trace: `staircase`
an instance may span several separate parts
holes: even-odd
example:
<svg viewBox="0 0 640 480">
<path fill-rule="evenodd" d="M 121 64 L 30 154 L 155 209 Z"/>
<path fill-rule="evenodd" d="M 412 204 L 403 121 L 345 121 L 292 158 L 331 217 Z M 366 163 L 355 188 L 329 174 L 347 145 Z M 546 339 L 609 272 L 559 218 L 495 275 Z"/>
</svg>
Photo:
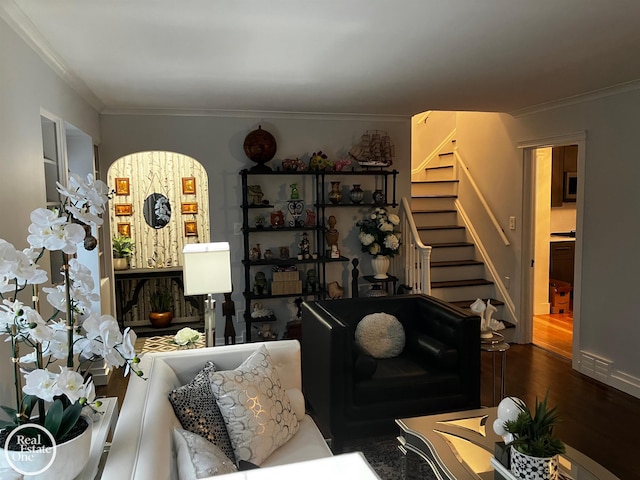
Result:
<svg viewBox="0 0 640 480">
<path fill-rule="evenodd" d="M 411 211 L 420 238 L 423 243 L 432 247 L 430 267 L 431 295 L 466 309 L 478 298 L 491 300 L 491 304 L 499 308 L 495 319 L 502 319 L 501 307 L 504 303 L 494 298 L 495 290 L 493 281 L 486 279 L 484 263 L 479 260 L 474 243 L 470 241 L 465 227 L 458 220 L 456 205 L 458 182 L 455 175 L 455 162 L 453 151 L 440 154 L 427 165 L 421 180 L 412 181 Z"/>
</svg>

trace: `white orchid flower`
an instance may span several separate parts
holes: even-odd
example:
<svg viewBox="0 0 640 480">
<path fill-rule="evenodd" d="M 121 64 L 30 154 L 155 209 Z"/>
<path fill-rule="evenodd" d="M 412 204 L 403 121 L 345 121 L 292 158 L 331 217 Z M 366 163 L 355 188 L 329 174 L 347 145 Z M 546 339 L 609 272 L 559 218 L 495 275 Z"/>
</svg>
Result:
<svg viewBox="0 0 640 480">
<path fill-rule="evenodd" d="M 54 396 L 59 395 L 61 393 L 56 385 L 57 375 L 43 369 L 37 369 L 25 374 L 25 380 L 26 384 L 23 387 L 23 393 L 30 395 L 34 395 L 46 401 L 51 402 L 53 401 Z"/>
<path fill-rule="evenodd" d="M 61 250 L 65 253 L 70 254 L 76 253 L 77 249 L 77 244 L 83 241 L 85 236 L 85 232 L 83 227 L 79 225 L 71 223 L 67 223 L 66 219 L 58 216 L 58 210 L 50 210 L 43 208 L 38 208 L 31 213 L 31 223 L 27 240 L 32 247 L 39 248 L 43 247 L 50 251 L 56 251 Z"/>
<path fill-rule="evenodd" d="M 64 285 L 60 285 L 56 287 L 43 287 L 42 291 L 47 294 L 46 298 L 49 304 L 58 310 L 62 312 L 66 312 L 67 300 Z"/>
<path fill-rule="evenodd" d="M 41 343 L 48 341 L 53 337 L 54 333 L 53 329 L 45 322 L 37 311 L 30 308 L 27 312 L 26 319 L 29 326 L 29 336 L 34 340 Z"/>
<path fill-rule="evenodd" d="M 61 371 L 57 378 L 57 389 L 63 394 L 73 403 L 85 396 L 85 386 L 83 376 L 76 371 L 70 370 L 66 367 L 60 367 Z"/>
</svg>

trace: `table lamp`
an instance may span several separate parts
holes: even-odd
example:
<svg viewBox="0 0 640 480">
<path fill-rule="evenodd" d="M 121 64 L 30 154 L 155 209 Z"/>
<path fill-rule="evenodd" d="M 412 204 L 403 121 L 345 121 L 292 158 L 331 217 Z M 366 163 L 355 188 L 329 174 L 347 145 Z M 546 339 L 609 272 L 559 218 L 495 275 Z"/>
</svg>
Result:
<svg viewBox="0 0 640 480">
<path fill-rule="evenodd" d="M 205 318 L 205 340 L 206 346 L 215 346 L 215 301 L 212 294 L 232 292 L 230 254 L 229 242 L 187 244 L 183 250 L 183 268 L 184 294 L 189 296 L 206 294 L 204 320 Z"/>
</svg>

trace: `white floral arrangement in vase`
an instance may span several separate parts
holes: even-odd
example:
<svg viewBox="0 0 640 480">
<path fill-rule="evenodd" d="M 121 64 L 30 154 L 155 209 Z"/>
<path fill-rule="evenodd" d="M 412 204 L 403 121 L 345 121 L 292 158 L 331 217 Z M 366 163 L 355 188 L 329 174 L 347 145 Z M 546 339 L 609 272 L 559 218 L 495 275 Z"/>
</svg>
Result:
<svg viewBox="0 0 640 480">
<path fill-rule="evenodd" d="M 70 175 L 68 189 L 58 182 L 58 191 L 63 199 L 62 205 L 55 209 L 38 208 L 31 213 L 28 240 L 30 247 L 20 251 L 4 239 L 0 239 L 0 333 L 11 345 L 11 362 L 15 383 L 15 408 L 6 406 L 1 407 L 9 419 L 0 421 L 0 427 L 5 434 L 25 424 L 37 424 L 51 433 L 57 443 L 66 441 L 80 418 L 83 408 L 94 410 L 102 404 L 95 399 L 95 389 L 92 380 L 80 374 L 94 361 L 103 358 L 110 367 L 125 367 L 125 376 L 131 371 L 143 378 L 143 373 L 138 367 L 139 360 L 134 347 L 137 335 L 128 327 L 122 333 L 114 317 L 92 311 L 92 303 L 99 300 L 90 270 L 75 258 L 80 243 L 87 250 L 93 250 L 97 244 L 91 229 L 101 224 L 106 205 L 112 194 L 104 183 L 89 175 L 86 182 L 77 175 Z M 62 284 L 41 288 L 54 312 L 49 318 L 43 318 L 40 312 L 39 286 L 47 282 L 48 273 L 37 264 L 47 252 L 62 257 Z M 5 443 L 3 438 L 0 447 Z"/>
<path fill-rule="evenodd" d="M 189 327 L 184 327 L 177 332 L 173 338 L 171 342 L 179 347 L 184 348 L 193 348 L 197 342 L 201 339 L 202 334 L 199 332 Z"/>
<path fill-rule="evenodd" d="M 391 213 L 384 207 L 376 207 L 367 214 L 364 219 L 356 223 L 360 230 L 359 237 L 361 245 L 361 250 L 375 257 L 380 256 L 392 257 L 399 252 L 401 244 L 401 238 L 400 233 L 396 228 L 400 222 L 399 217 L 395 214 Z"/>
</svg>

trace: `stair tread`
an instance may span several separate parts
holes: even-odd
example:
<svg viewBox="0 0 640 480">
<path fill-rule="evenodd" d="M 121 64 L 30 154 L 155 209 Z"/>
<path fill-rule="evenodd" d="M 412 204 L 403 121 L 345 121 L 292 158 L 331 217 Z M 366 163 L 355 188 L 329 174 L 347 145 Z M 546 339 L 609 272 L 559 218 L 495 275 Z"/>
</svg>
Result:
<svg viewBox="0 0 640 480">
<path fill-rule="evenodd" d="M 432 184 L 453 183 L 459 183 L 459 180 L 455 179 L 450 179 L 452 180 L 432 180 L 416 181 L 412 181 L 412 184 Z"/>
<path fill-rule="evenodd" d="M 449 213 L 457 213 L 457 210 L 453 209 L 435 209 L 431 210 L 429 209 L 426 209 L 422 210 L 412 210 L 411 214 L 417 214 L 415 213 L 424 214 Z"/>
<path fill-rule="evenodd" d="M 412 195 L 411 198 L 414 199 L 418 199 L 427 198 L 431 199 L 448 198 L 457 198 L 457 195 L 452 194 L 448 195 L 439 195 L 435 194 L 437 195 Z"/>
<path fill-rule="evenodd" d="M 431 268 L 446 267 L 469 266 L 483 265 L 485 264 L 481 261 L 470 259 L 466 260 L 442 261 L 435 262 L 431 262 Z"/>
<path fill-rule="evenodd" d="M 434 226 L 416 226 L 417 230 L 437 230 L 456 229 L 464 229 L 465 227 L 466 226 L 458 225 L 436 225 Z"/>
<path fill-rule="evenodd" d="M 454 165 L 441 165 L 437 166 L 429 166 L 424 168 L 425 172 L 427 170 L 433 170 L 451 168 L 452 170 L 453 166 Z"/>
<path fill-rule="evenodd" d="M 434 288 L 442 288 L 459 287 L 472 286 L 487 285 L 491 285 L 495 282 L 485 279 L 469 279 L 467 280 L 460 280 L 448 281 L 432 282 L 431 287 Z"/>
<path fill-rule="evenodd" d="M 469 242 L 447 242 L 443 243 L 434 243 L 430 245 L 433 248 L 440 248 L 459 247 L 465 247 L 474 246 L 474 244 Z"/>
</svg>

